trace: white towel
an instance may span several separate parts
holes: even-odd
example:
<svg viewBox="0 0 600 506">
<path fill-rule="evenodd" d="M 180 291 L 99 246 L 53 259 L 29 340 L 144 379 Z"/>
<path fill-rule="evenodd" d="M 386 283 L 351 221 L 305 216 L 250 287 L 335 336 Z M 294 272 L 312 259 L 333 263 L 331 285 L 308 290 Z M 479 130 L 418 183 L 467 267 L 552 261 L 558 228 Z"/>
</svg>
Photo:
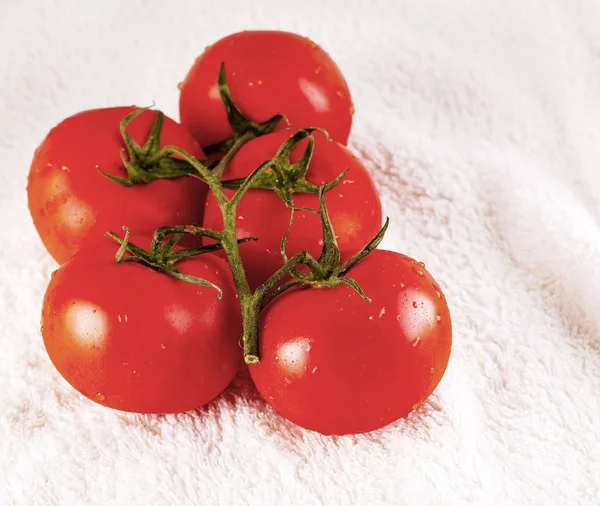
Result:
<svg viewBox="0 0 600 506">
<path fill-rule="evenodd" d="M 4 0 L 0 5 L 0 244 L 0 504 L 5 505 L 399 505 L 600 505 L 600 14 L 597 0 L 409 1 L 392 0 L 163 2 L 142 0 L 91 2 Z M 298 428 L 274 413 L 241 378 L 210 406 L 178 416 L 145 416 L 121 413 L 98 406 L 79 395 L 55 371 L 45 353 L 39 331 L 41 299 L 54 264 L 39 241 L 26 208 L 25 181 L 34 149 L 53 125 L 79 110 L 110 105 L 152 104 L 177 118 L 178 83 L 204 46 L 231 32 L 260 28 L 283 29 L 310 36 L 333 56 L 348 80 L 356 106 L 351 145 L 373 173 L 392 223 L 383 247 L 400 251 L 425 262 L 448 296 L 454 324 L 454 346 L 449 368 L 438 389 L 418 411 L 382 430 L 360 436 L 327 437 Z"/>
</svg>

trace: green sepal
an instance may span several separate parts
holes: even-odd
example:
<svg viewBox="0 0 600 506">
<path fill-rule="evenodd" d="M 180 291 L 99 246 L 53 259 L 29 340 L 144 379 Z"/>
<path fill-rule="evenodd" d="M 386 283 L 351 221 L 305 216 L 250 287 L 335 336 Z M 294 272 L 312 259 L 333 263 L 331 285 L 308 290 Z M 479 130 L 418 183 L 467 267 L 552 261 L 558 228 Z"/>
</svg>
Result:
<svg viewBox="0 0 600 506">
<path fill-rule="evenodd" d="M 130 262 L 138 262 L 180 280 L 186 281 L 194 284 L 213 288 L 217 291 L 219 300 L 222 296 L 222 290 L 216 285 L 204 279 L 186 274 L 180 271 L 174 264 L 183 259 L 222 249 L 221 242 L 196 248 L 175 248 L 180 239 L 187 234 L 198 236 L 206 236 L 218 241 L 222 238 L 222 233 L 214 230 L 193 226 L 168 226 L 159 228 L 155 231 L 150 248 L 146 250 L 132 243 L 129 239 L 130 230 L 126 227 L 122 227 L 125 232 L 124 238 L 112 232 L 106 232 L 107 236 L 114 240 L 120 245 L 115 255 L 115 262 L 119 263 Z M 241 243 L 258 239 L 254 237 L 249 237 L 237 241 Z M 127 251 L 131 256 L 124 256 Z"/>
<path fill-rule="evenodd" d="M 164 120 L 164 114 L 158 110 L 151 130 L 143 146 L 138 145 L 126 131 L 127 126 L 138 116 L 150 109 L 148 108 L 138 108 L 125 116 L 120 123 L 120 132 L 127 149 L 121 151 L 121 159 L 128 177 L 119 177 L 102 171 L 100 167 L 96 167 L 100 174 L 125 187 L 130 187 L 136 184 L 146 184 L 158 179 L 169 179 L 198 173 L 187 161 L 172 157 L 168 149 L 160 147 L 160 139 L 161 131 Z M 212 167 L 215 162 L 202 160 L 202 164 Z"/>
<path fill-rule="evenodd" d="M 289 208 L 293 207 L 292 197 L 294 193 L 319 194 L 320 186 L 307 181 L 306 176 L 314 149 L 314 140 L 312 133 L 315 129 L 310 128 L 298 131 L 282 144 L 275 155 L 268 163 L 268 167 L 259 176 L 254 178 L 251 188 L 255 189 L 272 190 L 280 197 Z M 307 137 L 309 142 L 302 156 L 295 162 L 291 162 L 290 155 L 294 147 Z M 246 177 L 222 181 L 224 188 L 237 189 L 244 184 Z M 349 169 L 347 169 L 325 186 L 325 191 L 332 189 L 345 177 Z"/>
<path fill-rule="evenodd" d="M 358 252 L 345 262 L 341 264 L 341 256 L 334 230 L 329 217 L 325 201 L 325 190 L 327 185 L 322 185 L 319 190 L 320 213 L 323 237 L 323 243 L 320 256 L 317 260 L 307 254 L 302 263 L 310 268 L 310 273 L 302 272 L 295 268 L 290 268 L 289 272 L 293 278 L 279 287 L 271 294 L 263 305 L 264 306 L 276 296 L 296 285 L 308 285 L 319 288 L 336 287 L 343 283 L 353 288 L 365 301 L 370 302 L 370 299 L 355 280 L 345 275 L 350 269 L 364 258 L 380 244 L 389 225 L 389 218 L 387 218 L 383 226 L 375 236 Z M 292 226 L 294 209 L 292 208 L 289 226 L 281 242 L 281 253 L 284 263 L 289 262 L 285 251 L 288 236 Z"/>
<path fill-rule="evenodd" d="M 226 78 L 225 71 L 225 63 L 223 62 L 220 67 L 217 84 L 220 97 L 225 107 L 229 123 L 234 133 L 232 136 L 220 142 L 204 147 L 205 153 L 210 155 L 229 151 L 242 136 L 247 136 L 256 137 L 267 134 L 273 131 L 278 123 L 283 120 L 288 121 L 283 114 L 277 114 L 263 122 L 255 122 L 246 117 L 239 109 L 233 101 Z"/>
</svg>

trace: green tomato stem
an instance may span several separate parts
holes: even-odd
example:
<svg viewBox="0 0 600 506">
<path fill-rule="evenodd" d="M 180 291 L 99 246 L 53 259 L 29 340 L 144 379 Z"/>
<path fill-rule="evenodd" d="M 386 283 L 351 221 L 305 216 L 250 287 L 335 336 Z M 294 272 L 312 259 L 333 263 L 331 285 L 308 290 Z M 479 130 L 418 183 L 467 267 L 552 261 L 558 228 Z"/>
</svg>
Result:
<svg viewBox="0 0 600 506">
<path fill-rule="evenodd" d="M 128 231 L 124 239 L 109 233 L 121 246 L 115 258 L 117 262 L 139 261 L 181 280 L 215 288 L 221 297 L 221 289 L 205 280 L 182 273 L 173 264 L 186 257 L 222 248 L 226 255 L 239 298 L 243 325 L 242 338 L 245 363 L 254 364 L 260 362 L 258 326 L 260 310 L 277 295 L 298 284 L 307 284 L 320 287 L 332 287 L 345 283 L 355 289 L 365 300 L 369 300 L 355 280 L 342 275 L 380 243 L 389 222 L 359 253 L 340 266 L 340 254 L 325 204 L 324 194 L 332 185 L 323 185 L 318 188 L 324 245 L 318 261 L 305 251 L 300 252 L 288 259 L 285 253 L 286 240 L 293 221 L 294 206 L 289 194 L 290 226 L 282 239 L 281 248 L 283 266 L 252 293 L 245 272 L 238 243 L 257 239 L 249 238 L 238 240 L 236 229 L 236 216 L 237 206 L 247 191 L 253 187 L 262 187 L 260 182 L 269 169 L 281 162 L 279 154 L 288 157 L 293 144 L 289 141 L 282 146 L 275 158 L 265 161 L 240 183 L 232 197 L 227 197 L 223 175 L 227 166 L 244 144 L 260 134 L 253 131 L 246 131 L 235 136 L 230 149 L 211 171 L 207 164 L 199 161 L 180 148 L 168 146 L 162 150 L 165 156 L 176 155 L 193 168 L 209 187 L 220 209 L 223 219 L 223 230 L 212 230 L 192 225 L 164 227 L 157 229 L 150 250 L 146 251 L 128 242 Z M 174 247 L 184 234 L 202 235 L 213 239 L 218 245 L 174 251 Z M 313 142 L 309 142 L 309 147 L 300 165 L 302 177 L 310 160 Z M 297 264 L 305 264 L 310 268 L 311 274 L 299 272 L 296 268 Z M 275 287 L 287 274 L 291 274 L 293 279 L 276 288 Z M 124 251 L 128 251 L 135 257 L 123 257 Z M 344 175 L 346 171 L 335 180 L 336 185 Z M 174 235 L 168 241 L 162 242 L 169 235 Z M 302 135 L 306 136 L 309 132 L 303 130 Z M 298 133 L 294 140 L 301 137 Z"/>
<path fill-rule="evenodd" d="M 255 137 L 257 136 L 251 132 L 246 132 L 239 137 L 217 165 L 213 170 L 212 173 L 214 177 L 221 181 L 224 171 L 233 158 L 244 144 Z M 221 188 L 223 187 L 221 183 Z"/>
<path fill-rule="evenodd" d="M 190 229 L 197 228 L 199 234 L 218 240 L 227 258 L 238 295 L 242 314 L 243 331 L 242 338 L 245 362 L 249 364 L 259 363 L 259 352 L 258 321 L 263 299 L 272 288 L 288 273 L 297 265 L 305 261 L 307 256 L 306 252 L 298 253 L 286 261 L 284 265 L 253 293 L 250 288 L 244 268 L 239 247 L 239 242 L 245 242 L 237 240 L 235 219 L 237 206 L 243 196 L 251 187 L 254 180 L 265 170 L 269 167 L 270 161 L 261 164 L 245 181 L 230 200 L 226 195 L 222 179 L 224 171 L 235 155 L 244 144 L 256 136 L 254 132 L 246 132 L 240 136 L 216 167 L 211 171 L 184 151 L 174 147 L 168 147 L 169 153 L 178 155 L 194 167 L 210 188 L 221 211 L 223 219 L 223 231 L 209 230 L 193 227 L 169 227 L 171 232 L 182 232 L 195 233 Z M 256 238 L 247 238 L 251 240 Z"/>
<path fill-rule="evenodd" d="M 304 262 L 306 257 L 306 252 L 302 251 L 293 256 L 289 260 L 252 294 L 249 289 L 244 295 L 240 295 L 243 323 L 243 333 L 242 338 L 244 353 L 244 359 L 247 364 L 254 364 L 260 362 L 258 327 L 259 315 L 263 305 L 262 301 L 271 289 L 287 274 L 297 265 Z M 233 269 L 236 262 L 234 258 L 230 258 L 230 264 Z"/>
</svg>

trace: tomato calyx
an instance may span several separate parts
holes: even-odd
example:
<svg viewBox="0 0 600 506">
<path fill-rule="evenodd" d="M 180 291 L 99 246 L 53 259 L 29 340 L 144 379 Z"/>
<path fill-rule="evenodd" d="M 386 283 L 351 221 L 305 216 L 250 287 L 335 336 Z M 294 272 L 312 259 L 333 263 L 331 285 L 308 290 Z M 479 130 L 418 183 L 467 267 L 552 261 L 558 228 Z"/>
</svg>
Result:
<svg viewBox="0 0 600 506">
<path fill-rule="evenodd" d="M 345 262 L 341 264 L 341 256 L 334 230 L 329 217 L 325 201 L 325 192 L 328 185 L 322 185 L 319 190 L 320 213 L 323 235 L 323 242 L 321 254 L 318 259 L 307 254 L 304 263 L 311 272 L 303 272 L 295 268 L 289 269 L 293 279 L 281 285 L 264 300 L 263 307 L 267 305 L 271 300 L 293 286 L 300 285 L 308 285 L 317 288 L 323 288 L 336 287 L 343 283 L 353 288 L 365 301 L 370 302 L 370 299 L 355 280 L 345 275 L 348 271 L 376 248 L 381 243 L 389 225 L 389 218 L 387 218 L 383 226 L 375 236 L 358 252 Z M 287 240 L 293 221 L 293 207 L 290 219 L 290 225 L 281 242 L 281 254 L 284 262 L 287 262 L 286 248 Z"/>
<path fill-rule="evenodd" d="M 278 114 L 263 122 L 255 122 L 246 117 L 239 109 L 233 101 L 227 82 L 225 74 L 225 63 L 223 62 L 220 67 L 217 84 L 220 97 L 226 109 L 229 124 L 234 132 L 232 136 L 220 142 L 204 147 L 205 154 L 212 155 L 229 151 L 240 138 L 244 138 L 247 140 L 272 132 L 278 123 L 284 119 L 287 123 L 287 118 L 282 114 Z"/>
<path fill-rule="evenodd" d="M 138 108 L 127 115 L 120 121 L 120 132 L 126 147 L 127 156 L 125 150 L 121 150 L 121 158 L 128 177 L 121 177 L 109 174 L 96 167 L 102 175 L 125 187 L 130 187 L 136 184 L 146 184 L 158 179 L 174 178 L 196 173 L 196 170 L 183 160 L 171 156 L 167 147 L 161 149 L 160 136 L 165 114 L 158 110 L 147 140 L 142 146 L 138 145 L 126 131 L 127 126 L 137 117 L 150 108 Z M 209 161 L 201 161 L 209 166 L 213 166 L 214 162 Z"/>
<path fill-rule="evenodd" d="M 301 193 L 318 194 L 321 187 L 305 180 L 314 149 L 314 140 L 312 133 L 316 128 L 307 128 L 297 132 L 281 145 L 276 154 L 268 163 L 268 168 L 255 178 L 252 184 L 253 189 L 273 190 L 289 208 L 293 208 L 292 197 L 293 193 Z M 297 162 L 291 162 L 290 155 L 293 148 L 305 138 L 308 138 L 308 144 L 304 152 Z M 232 189 L 239 188 L 246 178 L 239 178 L 223 181 L 224 187 Z M 340 182 L 350 169 L 346 169 L 336 178 L 325 186 L 325 191 L 332 189 Z"/>
<path fill-rule="evenodd" d="M 158 228 L 154 234 L 150 248 L 146 250 L 129 241 L 130 230 L 123 226 L 125 233 L 124 238 L 112 232 L 107 232 L 106 235 L 117 242 L 120 246 L 115 255 L 116 263 L 138 262 L 159 271 L 167 274 L 177 279 L 199 285 L 213 288 L 217 291 L 219 300 L 222 296 L 222 289 L 216 285 L 204 279 L 184 273 L 174 265 L 185 258 L 215 251 L 223 248 L 220 243 L 194 248 L 183 248 L 175 249 L 175 247 L 184 234 L 199 235 L 215 238 L 218 234 L 211 230 L 193 226 L 172 226 Z M 254 237 L 239 239 L 239 243 L 257 239 Z M 172 236 L 168 240 L 164 241 L 168 235 Z M 126 251 L 129 255 L 125 256 Z"/>
</svg>

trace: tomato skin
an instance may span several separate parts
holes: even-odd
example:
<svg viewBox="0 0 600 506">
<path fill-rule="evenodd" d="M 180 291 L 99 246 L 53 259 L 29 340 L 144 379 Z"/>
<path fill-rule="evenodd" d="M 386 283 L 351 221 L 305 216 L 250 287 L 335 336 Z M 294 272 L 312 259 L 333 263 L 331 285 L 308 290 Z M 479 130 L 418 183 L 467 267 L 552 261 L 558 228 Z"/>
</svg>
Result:
<svg viewBox="0 0 600 506">
<path fill-rule="evenodd" d="M 382 219 L 381 203 L 375 186 L 366 168 L 347 148 L 335 142 L 328 142 L 323 133 L 314 132 L 315 147 L 306 177 L 309 182 L 318 185 L 332 181 L 346 169 L 350 169 L 344 179 L 334 188 L 326 193 L 326 204 L 344 261 L 361 249 L 380 230 Z M 280 252 L 280 243 L 289 225 L 290 211 L 280 197 L 270 190 L 251 189 L 242 199 L 237 209 L 236 224 L 238 238 L 253 236 L 258 237 L 258 241 L 248 242 L 240 245 L 240 250 L 250 285 L 254 289 L 284 264 Z M 247 176 L 264 161 L 274 156 L 278 148 L 294 133 L 286 132 L 275 132 L 250 141 L 240 149 L 224 172 L 224 179 L 233 179 Z M 297 209 L 294 215 L 294 222 L 288 238 L 287 249 L 288 257 L 304 249 L 317 259 L 322 249 L 322 228 L 319 214 Z M 212 194 L 207 196 L 203 226 L 209 228 L 220 229 L 222 225 L 222 215 Z M 292 198 L 296 207 L 319 209 L 318 194 L 295 193 Z M 302 155 L 307 145 L 305 139 L 292 150 L 291 158 L 294 162 Z M 236 191 L 226 190 L 227 195 L 232 196 Z"/>
<path fill-rule="evenodd" d="M 186 177 L 168 180 L 164 179 L 125 188 L 100 174 L 96 167 L 110 174 L 126 177 L 120 151 L 126 147 L 118 130 L 122 118 L 136 109 L 132 107 L 116 107 L 84 111 L 67 118 L 51 130 L 35 152 L 28 179 L 28 204 L 35 225 L 46 248 L 58 263 L 64 263 L 88 238 L 101 236 L 107 231 L 120 232 L 123 225 L 128 226 L 134 234 L 151 234 L 154 229 L 165 225 L 192 224 L 201 222 L 203 205 L 207 192 L 207 186 L 197 179 Z M 200 146 L 184 128 L 166 116 L 161 133 L 161 145 L 177 145 L 197 158 L 205 158 Z M 139 145 L 145 144 L 157 111 L 146 111 L 132 121 L 126 130 Z"/>
<path fill-rule="evenodd" d="M 233 135 L 216 84 L 220 66 L 224 61 L 227 80 L 235 105 L 252 121 L 262 122 L 280 113 L 285 114 L 291 126 L 300 128 L 315 127 L 325 128 L 334 140 L 346 145 L 351 127 L 353 108 L 349 90 L 341 71 L 327 53 L 309 39 L 292 33 L 277 31 L 245 31 L 227 36 L 210 46 L 198 57 L 180 86 L 180 120 L 193 134 L 203 146 L 214 144 Z M 288 127 L 283 120 L 278 124 L 279 129 Z"/>
<path fill-rule="evenodd" d="M 286 418 L 300 426 L 326 434 L 344 434 L 368 432 L 385 426 L 417 408 L 433 391 L 443 376 L 449 359 L 452 337 L 450 316 L 446 300 L 439 287 L 422 265 L 399 253 L 377 249 L 348 272 L 348 276 L 356 280 L 373 302 L 367 303 L 351 288 L 344 284 L 334 288 L 294 288 L 277 298 L 265 308 L 260 320 L 260 363 L 248 367 L 258 391 L 273 408 Z"/>
<path fill-rule="evenodd" d="M 221 393 L 229 384 L 239 369 L 242 354 L 238 342 L 242 330 L 239 303 L 227 264 L 216 255 L 206 254 L 178 262 L 177 266 L 184 272 L 209 280 L 223 289 L 223 297 L 219 300 L 215 289 L 181 281 L 137 263 L 115 263 L 114 256 L 117 246 L 109 237 L 89 243 L 54 273 L 44 298 L 42 316 L 42 332 L 45 346 L 51 360 L 59 372 L 74 388 L 93 401 L 114 409 L 143 413 L 169 413 L 182 412 L 202 406 Z M 133 243 L 146 247 L 142 238 L 132 238 Z"/>
</svg>

